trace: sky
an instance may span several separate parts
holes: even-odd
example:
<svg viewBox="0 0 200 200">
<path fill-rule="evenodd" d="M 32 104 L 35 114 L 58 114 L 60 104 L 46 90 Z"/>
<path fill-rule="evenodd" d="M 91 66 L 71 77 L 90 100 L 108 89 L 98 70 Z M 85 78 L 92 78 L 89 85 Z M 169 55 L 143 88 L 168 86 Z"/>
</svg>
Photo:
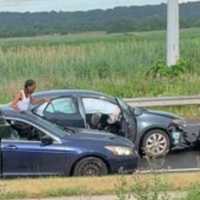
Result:
<svg viewBox="0 0 200 200">
<path fill-rule="evenodd" d="M 168 0 L 0 0 L 0 11 L 8 11 L 13 12 L 15 11 L 20 12 L 24 12 L 28 11 L 32 12 L 45 11 L 71 11 L 84 10 L 99 9 L 99 8 L 103 9 L 112 8 L 118 6 L 125 6 L 138 5 L 155 4 L 159 4 L 163 2 L 166 2 Z M 179 0 L 180 2 L 195 1 L 200 1 L 200 0 Z"/>
</svg>

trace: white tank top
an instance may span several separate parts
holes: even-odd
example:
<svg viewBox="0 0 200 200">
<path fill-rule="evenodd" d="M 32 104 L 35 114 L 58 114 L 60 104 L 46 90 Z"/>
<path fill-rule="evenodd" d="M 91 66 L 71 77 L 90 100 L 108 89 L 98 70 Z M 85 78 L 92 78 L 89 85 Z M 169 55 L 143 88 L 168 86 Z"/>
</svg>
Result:
<svg viewBox="0 0 200 200">
<path fill-rule="evenodd" d="M 22 95 L 21 99 L 17 104 L 17 108 L 21 111 L 27 111 L 29 108 L 31 100 L 30 96 L 28 97 L 27 98 L 24 92 L 24 90 L 19 91 L 21 92 L 21 97 Z"/>
</svg>

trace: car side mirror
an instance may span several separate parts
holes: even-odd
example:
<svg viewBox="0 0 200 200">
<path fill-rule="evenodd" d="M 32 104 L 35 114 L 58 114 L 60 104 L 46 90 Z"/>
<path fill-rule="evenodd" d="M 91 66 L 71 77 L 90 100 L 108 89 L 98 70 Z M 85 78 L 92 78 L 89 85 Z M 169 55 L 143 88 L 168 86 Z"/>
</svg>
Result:
<svg viewBox="0 0 200 200">
<path fill-rule="evenodd" d="M 53 144 L 53 139 L 50 137 L 45 136 L 44 138 L 43 136 L 41 140 L 42 144 L 46 145 L 50 145 Z"/>
</svg>

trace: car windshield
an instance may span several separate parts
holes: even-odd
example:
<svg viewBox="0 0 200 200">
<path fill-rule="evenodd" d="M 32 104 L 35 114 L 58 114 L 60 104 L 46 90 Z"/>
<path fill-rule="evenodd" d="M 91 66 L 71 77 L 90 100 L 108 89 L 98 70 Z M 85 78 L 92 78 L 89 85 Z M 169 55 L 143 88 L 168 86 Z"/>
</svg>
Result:
<svg viewBox="0 0 200 200">
<path fill-rule="evenodd" d="M 67 135 L 71 135 L 72 131 L 69 131 L 69 130 L 62 127 L 54 123 L 48 121 L 42 117 L 40 116 L 35 116 L 36 118 L 40 118 L 39 120 L 43 127 L 49 128 L 47 129 L 52 131 L 50 132 L 54 132 L 52 133 L 59 137 L 62 138 Z"/>
<path fill-rule="evenodd" d="M 49 123 L 62 130 L 62 131 L 66 131 L 68 133 L 74 133 L 72 134 L 76 133 L 75 129 L 74 129 L 70 127 L 64 127 L 55 123 L 51 122 L 48 121 L 50 120 L 45 119 L 45 117 L 44 116 L 39 114 L 40 113 L 35 112 L 35 110 L 31 111 L 38 117 L 42 119 L 43 120 L 44 120 Z"/>
</svg>

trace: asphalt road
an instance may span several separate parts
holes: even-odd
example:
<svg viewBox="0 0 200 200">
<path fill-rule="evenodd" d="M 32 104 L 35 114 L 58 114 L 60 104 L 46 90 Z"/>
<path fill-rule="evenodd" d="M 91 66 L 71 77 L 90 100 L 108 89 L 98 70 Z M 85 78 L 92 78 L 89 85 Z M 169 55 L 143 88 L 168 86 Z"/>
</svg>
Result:
<svg viewBox="0 0 200 200">
<path fill-rule="evenodd" d="M 199 168 L 200 170 L 200 147 L 199 149 L 195 148 L 197 149 L 190 149 L 173 152 L 168 155 L 164 158 L 162 158 L 155 160 L 150 160 L 144 159 L 140 160 L 139 165 L 139 170 L 150 170 L 154 169 L 158 170 L 163 169 L 169 170 L 171 169 L 175 170 L 190 169 L 194 169 Z"/>
</svg>

